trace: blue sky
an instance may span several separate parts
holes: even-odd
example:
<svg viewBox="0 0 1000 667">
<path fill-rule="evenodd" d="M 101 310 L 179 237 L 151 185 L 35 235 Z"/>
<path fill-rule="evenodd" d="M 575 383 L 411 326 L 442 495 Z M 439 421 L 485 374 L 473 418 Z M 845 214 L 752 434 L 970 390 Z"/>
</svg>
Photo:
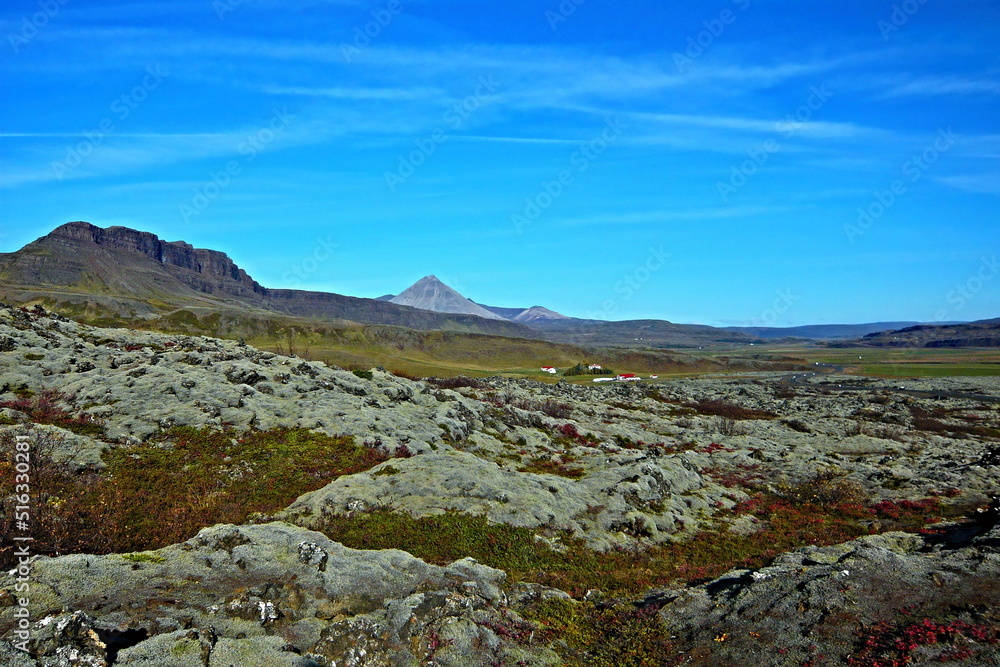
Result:
<svg viewBox="0 0 1000 667">
<path fill-rule="evenodd" d="M 11 251 L 69 220 L 129 226 L 227 252 L 262 284 L 372 297 L 399 291 L 431 272 L 477 301 L 500 306 L 543 305 L 573 316 L 613 319 L 658 318 L 680 322 L 773 325 L 894 320 L 969 320 L 1000 316 L 997 215 L 1000 208 L 1000 8 L 995 1 L 759 0 L 665 1 L 269 0 L 162 1 L 10 0 L 0 11 L 0 71 L 4 92 L 0 115 L 0 251 Z"/>
</svg>

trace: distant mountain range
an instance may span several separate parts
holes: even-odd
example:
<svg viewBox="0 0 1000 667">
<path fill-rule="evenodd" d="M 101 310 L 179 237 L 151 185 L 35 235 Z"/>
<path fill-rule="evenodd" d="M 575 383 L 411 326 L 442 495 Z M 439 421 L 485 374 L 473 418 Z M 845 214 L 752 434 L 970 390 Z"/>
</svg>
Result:
<svg viewBox="0 0 1000 667">
<path fill-rule="evenodd" d="M 966 336 L 962 328 L 936 333 L 933 327 L 897 322 L 854 325 L 822 325 L 787 328 L 734 327 L 723 329 L 706 326 L 678 324 L 660 320 L 603 321 L 572 318 L 538 305 L 526 308 L 495 307 L 474 302 L 430 275 L 398 294 L 369 299 L 324 292 L 266 288 L 255 281 L 223 252 L 196 248 L 182 241 L 167 242 L 150 233 L 124 227 L 101 228 L 86 222 L 70 222 L 13 253 L 0 253 L 0 299 L 16 304 L 41 303 L 75 317 L 97 323 L 152 319 L 182 310 L 202 315 L 221 312 L 257 317 L 276 315 L 343 324 L 388 325 L 423 331 L 439 330 L 536 339 L 594 347 L 697 347 L 715 345 L 744 345 L 779 338 L 862 340 L 866 345 L 925 344 L 943 345 L 973 339 L 989 344 L 996 338 L 989 327 L 975 330 L 975 335 Z M 876 333 L 887 330 L 897 332 L 895 338 L 880 338 Z"/>
<path fill-rule="evenodd" d="M 441 313 L 470 314 L 490 319 L 500 319 L 509 321 L 530 323 L 545 320 L 563 320 L 572 319 L 539 305 L 528 308 L 509 308 L 495 307 L 477 303 L 466 297 L 441 281 L 434 274 L 424 277 L 396 296 L 390 295 L 380 296 L 378 300 L 430 310 Z"/>
<path fill-rule="evenodd" d="M 899 329 L 868 334 L 854 343 L 865 346 L 882 347 L 965 348 L 972 347 L 1000 347 L 1000 318 L 976 321 L 976 322 L 936 325 L 917 325 Z"/>
<path fill-rule="evenodd" d="M 875 322 L 877 323 L 851 324 L 809 325 L 790 327 L 726 327 L 726 330 L 742 332 L 768 340 L 788 338 L 821 339 L 825 340 L 858 338 L 869 334 L 919 325 L 919 322 Z"/>
<path fill-rule="evenodd" d="M 195 248 L 184 242 L 165 242 L 150 233 L 123 227 L 100 228 L 83 221 L 65 224 L 14 253 L 0 253 L 0 298 L 11 303 L 42 302 L 69 315 L 85 316 L 95 321 L 121 319 L 150 319 L 181 308 L 197 312 L 230 311 L 265 314 L 272 313 L 325 320 L 401 326 L 419 330 L 448 330 L 517 337 L 539 337 L 536 331 L 517 323 L 462 314 L 445 314 L 382 301 L 322 292 L 264 288 L 222 252 Z"/>
</svg>

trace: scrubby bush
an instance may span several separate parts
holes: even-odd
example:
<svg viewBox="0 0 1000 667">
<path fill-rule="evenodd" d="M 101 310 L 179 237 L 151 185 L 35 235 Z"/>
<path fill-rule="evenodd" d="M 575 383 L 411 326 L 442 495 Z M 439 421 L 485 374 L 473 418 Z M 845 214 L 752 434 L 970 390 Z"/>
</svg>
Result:
<svg viewBox="0 0 1000 667">
<path fill-rule="evenodd" d="M 76 397 L 53 389 L 46 389 L 37 394 L 30 392 L 23 392 L 14 399 L 0 402 L 0 408 L 8 408 L 24 413 L 29 422 L 57 426 L 84 435 L 99 436 L 103 434 L 103 422 L 91 416 L 72 412 L 67 407 L 71 409 Z"/>
<path fill-rule="evenodd" d="M 578 364 L 566 370 L 563 375 L 568 376 L 595 375 L 617 375 L 617 372 L 612 369 L 604 367 L 597 369 L 588 369 L 589 363 L 578 363 Z"/>
<path fill-rule="evenodd" d="M 736 418 L 720 416 L 715 418 L 714 429 L 720 434 L 726 436 L 738 436 L 747 434 L 746 428 L 738 423 Z"/>
<path fill-rule="evenodd" d="M 814 478 L 805 482 L 796 484 L 780 484 L 777 488 L 777 493 L 779 497 L 794 504 L 817 503 L 829 506 L 844 504 L 860 504 L 865 502 L 868 496 L 860 484 L 843 478 L 843 475 L 835 471 L 823 471 L 816 474 Z"/>
<path fill-rule="evenodd" d="M 747 408 L 720 400 L 701 399 L 697 401 L 684 403 L 683 405 L 694 410 L 700 415 L 715 416 L 737 420 L 773 419 L 779 416 L 771 412 Z"/>
<path fill-rule="evenodd" d="M 471 378 L 464 376 L 458 376 L 449 378 L 428 378 L 427 381 L 443 389 L 453 389 L 466 388 L 484 389 L 488 387 L 484 382 L 476 378 Z"/>
</svg>

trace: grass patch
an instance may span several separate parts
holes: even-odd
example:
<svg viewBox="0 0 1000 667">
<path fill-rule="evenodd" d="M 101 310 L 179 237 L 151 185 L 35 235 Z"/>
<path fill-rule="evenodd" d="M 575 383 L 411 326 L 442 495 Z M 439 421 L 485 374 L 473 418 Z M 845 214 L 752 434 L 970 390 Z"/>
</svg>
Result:
<svg viewBox="0 0 1000 667">
<path fill-rule="evenodd" d="M 80 472 L 50 460 L 51 443 L 35 441 L 32 486 L 35 507 L 34 552 L 44 554 L 145 552 L 189 539 L 202 528 L 219 523 L 246 523 L 255 513 L 268 514 L 282 509 L 305 492 L 318 489 L 340 476 L 366 470 L 389 458 L 380 451 L 355 444 L 351 437 L 333 437 L 303 429 L 281 429 L 241 433 L 206 429 L 176 428 L 140 445 L 114 448 L 104 452 L 105 470 Z M 7 454 L 0 463 L 0 492 L 5 498 L 4 515 L 13 516 L 12 456 Z M 15 561 L 11 546 L 0 551 L 0 567 L 11 567 Z M 2 544 L 10 545 L 11 525 L 0 526 Z M 13 453 L 14 439 L 9 433 L 0 444 L 8 454 Z"/>
<path fill-rule="evenodd" d="M 536 624 L 534 642 L 553 642 L 564 664 L 615 667 L 672 664 L 677 658 L 668 630 L 660 625 L 656 605 L 641 606 L 626 601 L 640 598 L 648 589 L 711 580 L 736 567 L 758 568 L 769 564 L 776 555 L 801 546 L 835 544 L 876 532 L 872 518 L 882 519 L 881 530 L 915 529 L 937 519 L 943 510 L 937 498 L 866 506 L 855 501 L 854 489 L 833 478 L 822 477 L 797 487 L 785 487 L 783 496 L 763 492 L 719 515 L 722 520 L 748 514 L 758 518 L 762 530 L 746 536 L 723 529 L 700 532 L 687 541 L 634 550 L 620 549 L 602 553 L 588 549 L 584 542 L 567 533 L 556 533 L 565 549 L 557 552 L 534 538 L 537 530 L 494 524 L 484 518 L 452 512 L 422 519 L 384 510 L 350 516 L 328 516 L 319 530 L 345 546 L 361 549 L 401 548 L 428 562 L 443 565 L 470 556 L 484 564 L 507 571 L 511 581 L 535 582 L 565 590 L 578 599 L 594 588 L 602 592 L 597 602 L 573 602 L 555 599 L 532 602 L 521 615 Z"/>
<path fill-rule="evenodd" d="M 913 428 L 917 430 L 960 438 L 975 437 L 1000 438 L 1000 429 L 968 423 L 968 416 L 962 416 L 958 418 L 963 420 L 967 423 L 954 424 L 941 420 L 949 417 L 949 413 L 941 407 L 928 412 L 918 407 L 912 407 L 911 412 L 913 419 Z"/>
<path fill-rule="evenodd" d="M 657 667 L 678 662 L 674 645 L 658 618 L 659 605 L 648 605 L 641 607 L 631 604 L 598 605 L 592 604 L 578 604 L 563 600 L 553 599 L 535 603 L 522 613 L 523 617 L 541 626 L 542 640 L 559 641 L 563 647 L 561 656 L 565 664 L 617 667 Z"/>
</svg>

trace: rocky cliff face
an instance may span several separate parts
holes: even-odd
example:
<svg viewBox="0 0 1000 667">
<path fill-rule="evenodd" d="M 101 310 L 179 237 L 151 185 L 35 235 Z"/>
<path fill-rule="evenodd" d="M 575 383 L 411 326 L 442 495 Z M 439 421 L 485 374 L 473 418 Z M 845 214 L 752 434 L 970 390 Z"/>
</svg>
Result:
<svg viewBox="0 0 1000 667">
<path fill-rule="evenodd" d="M 250 288 L 253 292 L 262 293 L 267 292 L 224 253 L 213 250 L 196 248 L 182 241 L 167 242 L 150 233 L 119 226 L 101 228 L 86 222 L 79 221 L 65 224 L 55 229 L 47 238 L 71 240 L 77 242 L 92 243 L 111 250 L 139 252 L 158 262 L 187 269 L 208 276 L 233 280 Z"/>
</svg>

